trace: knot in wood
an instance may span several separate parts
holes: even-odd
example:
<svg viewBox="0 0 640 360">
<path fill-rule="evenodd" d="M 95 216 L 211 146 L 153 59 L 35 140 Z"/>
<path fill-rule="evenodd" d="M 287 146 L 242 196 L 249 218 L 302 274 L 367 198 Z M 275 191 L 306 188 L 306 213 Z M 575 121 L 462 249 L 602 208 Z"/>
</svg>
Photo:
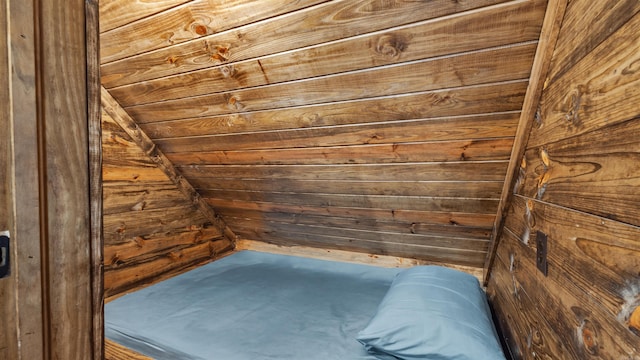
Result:
<svg viewBox="0 0 640 360">
<path fill-rule="evenodd" d="M 224 78 L 233 78 L 236 73 L 236 71 L 233 65 L 227 65 L 219 68 L 220 73 L 221 73 Z"/>
<path fill-rule="evenodd" d="M 209 32 L 209 28 L 206 26 L 201 24 L 194 23 L 191 27 L 193 32 L 200 36 L 207 35 Z"/>
<path fill-rule="evenodd" d="M 569 96 L 567 100 L 567 107 L 568 109 L 565 115 L 565 119 L 572 125 L 578 127 L 581 123 L 579 113 L 581 107 L 583 90 L 581 86 L 577 87 Z"/>
<path fill-rule="evenodd" d="M 387 34 L 379 37 L 375 46 L 375 52 L 381 55 L 386 58 L 391 59 L 397 59 L 400 55 L 406 48 L 406 42 L 401 36 L 394 34 Z"/>
<path fill-rule="evenodd" d="M 579 333 L 579 338 L 580 338 L 585 350 L 592 355 L 598 355 L 598 335 L 595 327 L 593 323 L 585 318 L 582 323 L 578 331 Z"/>
</svg>

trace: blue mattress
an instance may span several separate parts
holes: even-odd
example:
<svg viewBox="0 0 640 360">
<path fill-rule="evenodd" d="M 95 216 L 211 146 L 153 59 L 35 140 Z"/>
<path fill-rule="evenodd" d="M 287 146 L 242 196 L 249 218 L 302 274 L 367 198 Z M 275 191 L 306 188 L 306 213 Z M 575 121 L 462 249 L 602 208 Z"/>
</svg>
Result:
<svg viewBox="0 0 640 360">
<path fill-rule="evenodd" d="M 105 333 L 107 338 L 155 359 L 223 359 L 227 360 L 298 359 L 312 360 L 343 359 L 367 360 L 376 358 L 366 352 L 356 338 L 357 333 L 367 325 L 399 269 L 385 268 L 247 251 L 242 251 L 162 282 L 118 298 L 105 306 Z"/>
</svg>

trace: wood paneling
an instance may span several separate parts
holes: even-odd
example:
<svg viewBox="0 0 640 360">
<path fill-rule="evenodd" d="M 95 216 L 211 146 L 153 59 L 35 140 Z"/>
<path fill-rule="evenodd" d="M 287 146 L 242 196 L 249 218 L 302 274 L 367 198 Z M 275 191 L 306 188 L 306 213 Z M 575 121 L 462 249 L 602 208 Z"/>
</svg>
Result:
<svg viewBox="0 0 640 360">
<path fill-rule="evenodd" d="M 638 52 L 640 20 L 636 2 L 603 2 L 594 7 L 592 1 L 572 0 L 567 8 L 539 109 L 513 191 L 516 192 L 507 215 L 489 287 L 490 296 L 503 315 L 511 318 L 506 324 L 516 336 L 513 341 L 524 359 L 535 359 L 546 353 L 551 358 L 636 359 L 640 348 L 640 333 L 630 318 L 639 306 L 638 271 L 640 264 L 638 188 L 640 181 L 639 155 L 640 151 L 640 111 L 638 107 Z M 548 277 L 536 269 L 536 242 L 537 230 L 548 235 Z"/>
<path fill-rule="evenodd" d="M 107 88 L 204 68 L 216 64 L 239 61 L 341 39 L 422 20 L 443 16 L 500 2 L 500 0 L 476 0 L 460 3 L 443 0 L 425 3 L 421 2 L 372 2 L 368 0 L 342 1 L 329 2 L 261 22 L 255 23 L 173 46 L 167 47 L 102 65 L 103 85 Z"/>
<path fill-rule="evenodd" d="M 510 201 L 511 190 L 516 180 L 516 170 L 522 161 L 530 132 L 539 107 L 540 100 L 553 53 L 557 43 L 558 36 L 567 6 L 567 0 L 561 0 L 550 3 L 546 11 L 534 60 L 527 92 L 523 102 L 520 118 L 505 179 L 499 204 L 490 246 L 484 266 L 486 285 L 495 255 L 497 245 L 503 228 L 504 212 Z"/>
<path fill-rule="evenodd" d="M 0 85 L 0 170 L 0 219 L 0 232 L 15 232 L 14 209 L 14 196 L 12 187 L 14 176 L 12 136 L 12 123 L 10 85 L 9 81 L 3 81 Z M 0 324 L 0 359 L 18 358 L 18 330 L 15 325 L 17 321 L 16 303 L 17 284 L 15 279 L 16 261 L 12 258 L 13 264 L 10 270 L 13 276 L 0 280 L 0 316 L 2 320 Z M 10 77 L 9 52 L 9 27 L 7 6 L 2 6 L 0 10 L 0 73 L 3 79 Z M 13 251 L 8 255 L 14 259 L 17 252 Z M 14 251 L 16 245 L 11 245 Z"/>
<path fill-rule="evenodd" d="M 105 339 L 105 354 L 104 359 L 107 360 L 152 360 L 151 358 L 144 356 L 118 344 L 118 343 Z"/>
<path fill-rule="evenodd" d="M 265 19 L 274 17 L 327 1 L 325 0 L 302 0 L 293 2 L 286 0 L 255 0 L 251 1 L 241 0 L 199 0 L 188 2 L 182 6 L 146 17 L 139 16 L 140 20 L 127 24 L 102 35 L 101 48 L 102 63 L 110 62 L 140 53 L 146 52 L 165 47 L 169 45 L 174 45 Z M 113 7 L 109 8 L 106 4 L 104 11 L 112 11 Z M 106 13 L 104 17 L 111 18 L 111 14 Z M 155 6 L 156 11 L 162 8 Z M 128 4 L 121 7 L 132 6 Z"/>
<path fill-rule="evenodd" d="M 139 19 L 190 1 L 191 0 L 100 0 L 99 4 L 100 18 L 100 31 L 103 32 L 122 26 Z"/>
<path fill-rule="evenodd" d="M 128 135 L 111 117 L 108 113 L 103 112 L 103 134 L 104 168 L 111 170 L 103 171 L 104 189 L 104 237 L 105 295 L 110 296 L 147 282 L 159 276 L 177 271 L 194 264 L 209 260 L 219 252 L 230 249 L 230 242 L 225 240 L 221 230 L 211 224 L 166 175 L 135 143 Z M 153 176 L 143 176 L 153 170 Z"/>
<path fill-rule="evenodd" d="M 215 211 L 241 238 L 293 245 L 322 246 L 477 266 L 487 249 L 488 231 L 498 209 L 499 189 L 505 177 L 547 5 L 545 0 L 479 0 L 456 2 L 440 0 L 427 2 L 358 0 L 285 2 L 277 0 L 261 1 L 259 10 L 251 0 L 223 2 L 199 0 L 141 15 L 135 20 L 102 33 L 102 80 L 104 97 L 128 123 L 135 143 L 144 138 L 143 150 L 162 153 L 174 165 L 177 178 L 188 182 Z M 162 206 L 169 206 L 177 222 L 185 222 L 192 209 L 175 205 L 154 167 L 139 162 L 126 148 L 127 139 L 115 136 L 105 143 L 105 150 L 120 151 L 118 163 L 104 166 L 103 176 L 114 185 L 105 187 L 121 205 L 116 211 L 143 205 L 159 217 Z M 148 195 L 139 187 L 131 193 L 118 189 L 120 183 L 153 181 Z M 106 241 L 120 242 L 116 229 L 130 231 L 130 225 L 116 222 L 105 223 L 115 234 Z M 164 202 L 145 200 L 154 193 L 165 193 Z M 154 222 L 136 218 L 148 230 Z"/>
<path fill-rule="evenodd" d="M 196 71 L 110 88 L 111 92 L 123 106 L 188 97 L 229 90 L 277 83 L 363 69 L 373 66 L 382 66 L 499 46 L 509 42 L 513 44 L 536 40 L 540 31 L 540 24 L 532 12 L 544 12 L 545 1 L 530 2 L 510 2 L 493 7 L 461 13 L 455 16 L 439 18 L 384 30 L 335 42 L 326 43 L 255 59 L 235 62 L 231 65 L 222 64 Z M 517 26 L 519 30 L 513 36 L 508 30 Z"/>
</svg>

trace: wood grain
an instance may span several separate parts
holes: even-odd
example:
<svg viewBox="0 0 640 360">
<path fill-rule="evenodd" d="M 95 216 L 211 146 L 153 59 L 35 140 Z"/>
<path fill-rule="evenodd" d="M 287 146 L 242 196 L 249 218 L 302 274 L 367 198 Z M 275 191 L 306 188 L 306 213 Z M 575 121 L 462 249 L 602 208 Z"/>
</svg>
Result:
<svg viewBox="0 0 640 360">
<path fill-rule="evenodd" d="M 222 245 L 216 244 L 224 239 L 222 231 L 216 227 L 211 227 L 210 223 L 185 195 L 133 140 L 115 121 L 110 115 L 105 113 L 103 127 L 105 131 L 103 169 L 104 193 L 104 247 L 105 284 L 108 296 L 114 296 L 120 292 L 169 274 L 205 260 L 204 255 L 213 253 L 202 250 L 206 247 L 218 248 Z M 177 258 L 165 268 L 155 268 L 149 273 L 145 273 L 149 268 L 148 262 L 158 261 L 172 256 Z M 195 246 L 199 251 L 191 251 Z"/>
<path fill-rule="evenodd" d="M 637 104 L 640 100 L 640 72 L 637 68 L 640 57 L 640 35 L 637 30 L 640 25 L 640 14 L 638 14 L 603 42 L 562 76 L 547 87 L 541 101 L 540 122 L 532 131 L 528 147 L 536 147 L 565 138 L 582 134 L 600 128 L 604 119 L 611 125 L 618 122 L 623 122 L 638 116 Z"/>
<path fill-rule="evenodd" d="M 39 359 L 49 354 L 45 344 L 48 340 L 48 317 L 44 311 L 43 277 L 43 258 L 41 250 L 41 238 L 45 236 L 40 226 L 43 213 L 39 197 L 39 174 L 38 155 L 39 141 L 37 131 L 38 124 L 36 74 L 36 56 L 35 29 L 33 24 L 35 11 L 33 2 L 13 0 L 8 4 L 9 13 L 8 44 L 11 48 L 9 60 L 11 81 L 5 83 L 11 87 L 10 111 L 4 114 L 9 114 L 13 130 L 14 181 L 14 195 L 13 226 L 12 237 L 22 239 L 20 247 L 14 247 L 14 276 L 17 276 L 15 297 L 17 313 L 15 320 L 21 327 L 13 326 L 20 344 L 20 350 L 17 342 L 11 346 L 24 358 Z"/>
<path fill-rule="evenodd" d="M 104 197 L 104 214 L 107 215 L 135 211 L 139 211 L 177 206 L 186 202 L 183 194 L 176 188 L 174 184 L 167 180 L 163 182 L 148 182 L 131 184 L 126 182 L 112 181 L 105 183 L 103 195 Z"/>
<path fill-rule="evenodd" d="M 418 244 L 397 243 L 388 239 L 382 242 L 361 240 L 357 238 L 351 238 L 302 233 L 280 232 L 273 232 L 257 234 L 250 232 L 246 233 L 246 238 L 244 232 L 239 232 L 240 237 L 244 239 L 260 241 L 285 246 L 305 246 L 328 249 L 334 249 L 359 252 L 370 250 L 379 255 L 384 255 L 415 258 L 436 263 L 453 264 L 474 267 L 481 267 L 485 251 L 476 251 L 459 248 L 441 248 Z"/>
<path fill-rule="evenodd" d="M 14 182 L 13 151 L 12 140 L 13 136 L 12 132 L 11 93 L 11 87 L 9 81 L 4 81 L 0 86 L 0 140 L 0 169 L 4 169 L 0 174 L 0 232 L 9 231 L 11 236 L 15 235 L 14 195 L 12 186 Z M 11 276 L 0 281 L 0 316 L 3 320 L 0 324 L 0 332 L 4 335 L 0 337 L 0 358 L 18 358 L 18 329 L 14 326 L 17 322 L 16 303 L 17 286 L 16 279 L 15 250 L 8 255 L 14 259 L 10 270 Z M 10 78 L 9 51 L 9 38 L 5 35 L 9 34 L 8 8 L 5 6 L 0 8 L 0 56 L 0 76 L 4 79 Z M 12 251 L 15 246 L 12 244 Z"/>
<path fill-rule="evenodd" d="M 574 0 L 569 3 L 533 130 L 526 147 L 527 151 L 513 189 L 520 194 L 513 197 L 512 206 L 506 214 L 505 230 L 502 234 L 495 267 L 488 291 L 498 293 L 514 286 L 525 291 L 536 308 L 533 318 L 511 314 L 510 328 L 516 331 L 545 327 L 564 345 L 565 358 L 635 358 L 640 347 L 640 337 L 633 332 L 632 315 L 637 306 L 638 292 L 637 284 L 640 249 L 636 194 L 638 141 L 637 76 L 637 32 L 639 17 L 634 2 L 605 2 L 594 4 L 588 1 Z M 548 235 L 548 277 L 536 270 L 536 247 L 534 239 L 538 230 Z M 531 341 L 520 341 L 518 345 L 525 358 L 538 358 L 541 350 L 530 348 Z M 506 306 L 504 295 L 496 300 Z M 538 318 L 547 320 L 541 324 Z"/>
<path fill-rule="evenodd" d="M 184 3 L 192 0 L 104 0 L 99 0 L 100 31 L 103 32 L 125 25 L 139 19 Z"/>
<path fill-rule="evenodd" d="M 106 84 L 113 96 L 124 106 L 188 97 L 229 90 L 284 82 L 411 61 L 505 45 L 537 40 L 540 30 L 540 22 L 546 1 L 511 2 L 393 28 L 336 42 L 324 43 L 291 51 L 253 59 L 217 65 L 200 70 L 158 78 L 113 88 Z M 516 33 L 509 30 L 516 26 L 520 29 Z"/>
<path fill-rule="evenodd" d="M 311 215 L 347 218 L 362 222 L 373 221 L 395 222 L 399 221 L 422 224 L 456 226 L 466 226 L 491 227 L 496 214 L 489 214 L 417 211 L 408 211 L 400 209 L 383 209 L 340 207 L 329 207 L 295 206 L 283 204 L 255 202 L 246 202 L 235 200 L 229 201 L 215 200 L 215 207 L 224 213 L 232 215 L 250 211 L 257 211 L 267 213 L 273 213 L 293 217 L 306 216 Z"/>
<path fill-rule="evenodd" d="M 119 344 L 108 339 L 105 339 L 105 354 L 104 359 L 107 360 L 153 360 L 150 358 L 135 352 Z"/>
<path fill-rule="evenodd" d="M 372 3 L 368 0 L 334 1 L 299 11 L 268 21 L 255 23 L 233 30 L 211 35 L 187 42 L 102 65 L 102 83 L 108 88 L 200 69 L 217 64 L 239 61 L 331 41 L 436 17 L 447 15 L 500 2 L 499 0 L 476 0 L 460 3 L 443 0 L 438 0 L 426 3 L 420 2 L 384 2 Z"/>
<path fill-rule="evenodd" d="M 428 265 L 433 263 L 426 261 L 409 258 L 386 256 L 372 254 L 326 249 L 322 249 L 300 246 L 283 246 L 248 240 L 242 240 L 238 242 L 237 251 L 248 250 L 288 255 L 298 256 L 325 260 L 387 267 L 406 268 L 418 265 Z M 439 263 L 439 265 L 445 266 L 466 272 L 481 279 L 482 275 L 478 268 L 456 265 Z"/>
<path fill-rule="evenodd" d="M 640 4 L 634 0 L 626 0 L 620 1 L 610 0 L 589 3 L 577 1 L 570 2 L 568 6 L 567 15 L 564 19 L 562 28 L 558 40 L 562 45 L 555 50 L 552 62 L 552 69 L 549 74 L 549 82 L 554 82 L 567 71 L 614 33 L 640 11 Z"/>
<path fill-rule="evenodd" d="M 202 130 L 198 138 L 186 137 L 154 140 L 172 157 L 174 152 L 186 152 L 196 150 L 204 156 L 213 151 L 266 150 L 283 150 L 282 158 L 286 159 L 287 153 L 303 152 L 313 154 L 311 147 L 319 147 L 318 151 L 324 151 L 323 157 L 327 157 L 331 152 L 330 146 L 349 146 L 349 150 L 342 148 L 336 155 L 341 154 L 345 151 L 358 151 L 356 145 L 366 145 L 384 144 L 394 147 L 390 149 L 382 147 L 380 153 L 372 150 L 376 147 L 368 146 L 366 152 L 372 155 L 360 154 L 356 156 L 380 156 L 381 160 L 395 153 L 397 158 L 402 158 L 401 154 L 404 148 L 413 145 L 406 143 L 427 142 L 439 142 L 443 148 L 447 147 L 447 141 L 457 140 L 462 141 L 464 150 L 459 152 L 453 151 L 455 158 L 467 159 L 466 152 L 476 144 L 487 142 L 501 142 L 502 144 L 512 142 L 515 133 L 517 113 L 477 115 L 405 121 L 381 122 L 370 124 L 355 124 L 292 129 L 283 129 L 279 131 L 265 131 L 245 132 L 237 134 L 217 134 L 209 137 L 205 136 L 207 132 Z M 234 153 L 224 153 L 224 156 L 233 156 Z M 363 160 L 351 159 L 351 161 L 366 162 Z M 196 129 L 191 129 L 189 133 L 195 133 Z M 204 143 L 203 139 L 212 139 Z"/>
<path fill-rule="evenodd" d="M 519 193 L 526 196 L 635 225 L 640 227 L 640 210 L 638 206 L 640 194 L 637 190 L 640 183 L 640 117 L 611 126 L 604 126 L 595 131 L 578 136 L 547 144 L 540 148 L 533 148 L 527 151 L 525 172 Z"/>
<path fill-rule="evenodd" d="M 179 119 L 189 117 L 216 115 L 239 111 L 250 111 L 342 101 L 419 92 L 522 79 L 528 78 L 536 44 L 526 44 L 519 46 L 480 51 L 457 56 L 426 60 L 394 66 L 387 66 L 364 71 L 352 72 L 259 87 L 162 102 L 126 107 L 126 111 L 134 118 L 153 118 L 157 121 Z M 503 66 L 502 58 L 510 58 L 509 66 Z"/>
<path fill-rule="evenodd" d="M 42 186 L 46 192 L 46 236 L 49 240 L 45 248 L 49 297 L 47 301 L 51 330 L 49 334 L 50 358 L 59 359 L 89 359 L 93 357 L 93 307 L 91 278 L 92 270 L 90 241 L 91 237 L 89 183 L 87 69 L 85 0 L 43 2 L 39 4 L 41 30 L 39 37 L 41 47 L 37 64 L 39 73 L 35 81 L 42 87 L 38 109 L 46 148 L 46 186 Z M 62 61 L 45 61 L 45 59 L 65 59 Z M 60 119 L 64 119 L 64 126 L 60 126 Z"/>
<path fill-rule="evenodd" d="M 292 147 L 263 150 L 226 150 L 177 153 L 168 153 L 167 157 L 175 164 L 188 165 L 209 164 L 213 165 L 232 164 L 244 165 L 251 164 L 270 165 L 283 164 L 307 164 L 311 165 L 334 164 L 392 163 L 425 161 L 432 162 L 460 161 L 508 160 L 513 142 L 512 138 L 502 138 L 500 139 L 430 142 L 365 145 L 332 146 L 312 148 Z M 370 135 L 371 142 L 384 141 L 394 141 L 382 135 L 374 134 Z M 307 145 L 312 145 L 313 141 L 307 141 Z M 263 143 L 256 143 L 257 147 Z M 318 138 L 305 138 L 309 140 Z M 300 145 L 305 144 L 300 140 Z"/>
<path fill-rule="evenodd" d="M 176 249 L 180 249 L 210 241 L 216 241 L 224 238 L 219 230 L 214 227 L 208 227 L 204 226 L 197 229 L 189 228 L 177 229 L 168 234 L 151 234 L 143 236 L 138 236 L 130 239 L 126 242 L 105 248 L 105 265 L 108 270 L 121 267 L 124 265 L 133 266 L 148 259 L 167 254 Z"/>
<path fill-rule="evenodd" d="M 567 348 L 568 352 L 572 354 L 572 358 L 583 358 L 590 355 L 595 355 L 605 358 L 615 358 L 621 356 L 633 357 L 636 353 L 634 349 L 638 342 L 637 338 L 621 323 L 603 311 L 598 302 L 593 302 L 596 298 L 575 283 L 576 279 L 566 274 L 567 266 L 550 262 L 549 267 L 549 277 L 545 278 L 538 272 L 535 266 L 535 252 L 518 241 L 513 241 L 514 237 L 505 237 L 505 246 L 498 250 L 502 259 L 514 258 L 516 262 L 516 275 L 520 283 L 532 297 L 533 301 L 544 306 L 540 311 L 552 325 L 559 339 Z M 600 288 L 598 285 L 589 287 L 589 289 Z"/>
<path fill-rule="evenodd" d="M 342 207 L 364 207 L 430 211 L 449 212 L 494 213 L 497 207 L 498 201 L 493 199 L 444 198 L 438 197 L 403 196 L 334 194 L 302 193 L 284 192 L 280 193 L 272 192 L 249 192 L 218 190 L 201 190 L 200 192 L 206 201 L 216 202 L 214 199 L 281 203 L 293 205 L 305 205 L 323 207 L 335 206 Z"/>
<path fill-rule="evenodd" d="M 570 353 L 549 322 L 538 310 L 539 306 L 520 283 L 517 276 L 519 261 L 514 256 L 513 265 L 511 257 L 504 259 L 498 256 L 495 263 L 496 268 L 493 272 L 494 276 L 489 279 L 489 300 L 503 310 L 498 315 L 513 327 L 513 336 L 518 345 L 514 350 L 518 351 L 522 359 L 568 359 L 575 358 L 574 354 Z M 512 237 L 512 234 L 507 232 L 504 236 Z"/>
<path fill-rule="evenodd" d="M 567 0 L 561 0 L 550 3 L 546 11 L 535 57 L 532 66 L 528 89 L 522 105 L 519 123 L 503 187 L 502 194 L 494 226 L 494 231 L 484 267 L 486 276 L 485 286 L 487 282 L 497 246 L 500 239 L 500 233 L 504 219 L 504 210 L 509 202 L 519 165 L 524 154 L 525 149 L 543 91 L 544 81 L 550 68 L 550 62 L 554 52 L 567 5 Z"/>
<path fill-rule="evenodd" d="M 152 281 L 155 278 L 163 274 L 170 272 L 174 274 L 186 268 L 211 261 L 212 257 L 219 253 L 223 253 L 232 249 L 232 244 L 226 239 L 213 243 L 207 242 L 193 246 L 180 250 L 173 251 L 167 254 L 142 263 L 135 267 L 124 267 L 105 273 L 105 296 L 111 296 Z"/>
<path fill-rule="evenodd" d="M 448 180 L 469 181 L 501 181 L 506 169 L 506 162 L 502 161 L 480 162 L 470 162 L 425 163 L 411 164 L 375 164 L 353 165 L 252 165 L 200 166 L 196 168 L 187 167 L 181 168 L 181 172 L 188 178 L 207 178 L 248 179 L 261 179 L 285 182 L 289 179 L 304 180 L 345 180 L 392 181 L 398 179 L 410 179 L 416 181 L 444 181 Z"/>
<path fill-rule="evenodd" d="M 98 0 L 87 0 L 85 4 L 86 27 L 87 87 L 87 99 L 89 166 L 90 227 L 91 231 L 90 250 L 91 256 L 92 314 L 93 320 L 92 337 L 93 359 L 104 359 L 104 310 L 103 257 L 104 247 L 102 223 L 103 211 L 103 186 L 101 172 L 102 160 L 101 105 L 100 101 L 99 44 L 99 7 Z"/>
<path fill-rule="evenodd" d="M 136 21 L 125 25 L 103 34 L 101 38 L 101 55 L 103 63 L 110 62 L 127 57 L 161 48 L 178 44 L 205 36 L 218 33 L 244 25 L 271 18 L 321 3 L 327 0 L 304 0 L 295 2 L 284 0 L 231 0 L 198 0 L 188 2 L 183 6 L 177 6 L 167 11 L 160 12 L 147 17 L 137 17 Z M 114 17 L 110 14 L 106 14 L 110 20 Z"/>
<path fill-rule="evenodd" d="M 132 139 L 157 166 L 176 186 L 193 205 L 213 224 L 221 229 L 229 240 L 233 242 L 235 238 L 232 230 L 226 226 L 224 222 L 200 197 L 190 184 L 178 173 L 173 165 L 156 146 L 154 142 L 141 130 L 129 115 L 111 96 L 103 86 L 101 96 L 103 107 L 128 135 Z"/>
<path fill-rule="evenodd" d="M 199 190 L 228 190 L 266 192 L 270 191 L 279 192 L 336 194 L 369 195 L 408 196 L 480 198 L 499 199 L 502 182 L 496 181 L 475 182 L 471 181 L 418 181 L 408 180 L 379 181 L 353 180 L 328 182 L 319 180 L 264 181 L 260 179 L 244 179 L 240 181 L 233 179 L 216 179 L 194 178 L 193 185 Z"/>
<path fill-rule="evenodd" d="M 304 213 L 265 212 L 249 209 L 238 209 L 224 208 L 225 219 L 233 225 L 240 224 L 244 227 L 250 226 L 257 227 L 264 223 L 276 222 L 286 224 L 299 224 L 312 226 L 320 224 L 324 226 L 339 229 L 347 229 L 367 231 L 374 228 L 378 231 L 389 233 L 412 234 L 427 235 L 445 237 L 461 237 L 482 240 L 488 240 L 491 232 L 491 227 L 485 226 L 460 225 L 452 226 L 451 222 L 444 224 L 437 224 L 426 222 L 408 221 L 404 219 L 378 219 L 374 217 L 364 218 L 327 216 Z"/>
</svg>

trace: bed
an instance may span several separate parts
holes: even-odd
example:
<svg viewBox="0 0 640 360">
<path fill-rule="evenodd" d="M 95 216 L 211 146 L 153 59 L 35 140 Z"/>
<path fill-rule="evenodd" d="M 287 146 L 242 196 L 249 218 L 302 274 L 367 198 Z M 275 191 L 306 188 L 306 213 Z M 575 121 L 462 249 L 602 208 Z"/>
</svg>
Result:
<svg viewBox="0 0 640 360">
<path fill-rule="evenodd" d="M 110 301 L 105 307 L 105 335 L 110 340 L 155 359 L 220 359 L 231 360 L 298 359 L 312 360 L 343 359 L 365 360 L 388 359 L 504 359 L 491 322 L 485 297 L 475 277 L 452 269 L 433 266 L 422 266 L 405 270 L 248 251 L 241 251 L 214 262 Z M 462 298 L 460 305 L 451 299 Z"/>
</svg>

